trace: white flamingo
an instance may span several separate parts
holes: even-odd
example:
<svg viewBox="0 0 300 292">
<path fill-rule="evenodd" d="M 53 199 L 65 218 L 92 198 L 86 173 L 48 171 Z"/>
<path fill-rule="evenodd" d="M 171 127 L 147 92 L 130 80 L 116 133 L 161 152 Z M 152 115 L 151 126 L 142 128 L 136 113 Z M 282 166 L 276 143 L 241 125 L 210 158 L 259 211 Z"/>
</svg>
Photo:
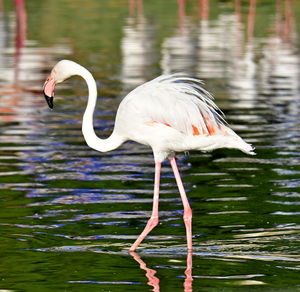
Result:
<svg viewBox="0 0 300 292">
<path fill-rule="evenodd" d="M 75 62 L 67 60 L 62 60 L 55 65 L 44 85 L 44 94 L 50 108 L 53 108 L 53 101 L 55 85 L 74 75 L 79 75 L 86 81 L 89 93 L 87 105 L 83 118 L 82 130 L 86 143 L 95 150 L 103 152 L 114 150 L 127 140 L 132 140 L 150 146 L 154 152 L 155 168 L 154 193 L 152 214 L 144 230 L 131 247 L 129 251 L 134 251 L 151 230 L 158 224 L 158 209 L 161 163 L 168 158 L 171 164 L 183 203 L 187 242 L 188 250 L 192 250 L 192 229 L 191 225 L 192 213 L 176 163 L 175 152 L 191 150 L 211 151 L 218 148 L 236 148 L 248 154 L 254 154 L 252 146 L 247 143 L 228 127 L 219 112 L 218 108 L 207 91 L 201 87 L 201 81 L 182 74 L 163 75 L 156 78 L 139 86 L 132 91 L 122 100 L 117 111 L 114 129 L 111 135 L 105 139 L 101 139 L 95 134 L 93 126 L 93 115 L 97 98 L 96 82 L 89 71 Z"/>
</svg>

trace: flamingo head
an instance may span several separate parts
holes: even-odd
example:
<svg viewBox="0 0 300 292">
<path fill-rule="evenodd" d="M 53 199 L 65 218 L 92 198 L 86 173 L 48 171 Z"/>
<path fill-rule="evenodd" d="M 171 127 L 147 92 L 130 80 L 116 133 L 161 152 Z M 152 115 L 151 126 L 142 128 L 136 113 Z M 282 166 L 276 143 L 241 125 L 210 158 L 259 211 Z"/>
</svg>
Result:
<svg viewBox="0 0 300 292">
<path fill-rule="evenodd" d="M 49 107 L 52 109 L 54 104 L 53 104 L 55 88 L 56 84 L 60 83 L 67 79 L 73 75 L 76 69 L 76 63 L 72 61 L 66 60 L 61 60 L 54 66 L 50 74 L 46 80 L 44 84 L 43 89 L 44 95 Z"/>
</svg>

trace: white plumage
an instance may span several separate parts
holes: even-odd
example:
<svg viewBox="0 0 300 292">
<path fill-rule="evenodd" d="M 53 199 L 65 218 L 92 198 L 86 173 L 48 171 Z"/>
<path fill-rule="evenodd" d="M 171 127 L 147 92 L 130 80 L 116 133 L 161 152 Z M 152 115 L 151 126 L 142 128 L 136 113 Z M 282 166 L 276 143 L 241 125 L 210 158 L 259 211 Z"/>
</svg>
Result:
<svg viewBox="0 0 300 292">
<path fill-rule="evenodd" d="M 245 142 L 229 128 L 223 118 L 223 114 L 215 104 L 212 97 L 209 92 L 202 88 L 202 82 L 197 79 L 188 77 L 182 74 L 174 74 L 170 75 L 163 75 L 152 80 L 138 87 L 129 93 L 121 102 L 117 113 L 115 127 L 116 133 L 134 141 L 151 146 L 153 150 L 156 160 L 162 161 L 175 152 L 190 150 L 196 150 L 209 151 L 219 148 L 237 148 L 249 154 L 253 154 L 253 150 L 251 146 Z"/>
<path fill-rule="evenodd" d="M 184 219 L 186 227 L 188 250 L 192 249 L 192 243 L 191 222 L 192 214 L 176 164 L 175 157 L 175 152 L 191 150 L 211 151 L 218 148 L 235 148 L 252 155 L 254 149 L 227 126 L 222 113 L 214 102 L 212 96 L 203 88 L 200 80 L 180 74 L 163 75 L 141 85 L 129 93 L 121 102 L 117 112 L 114 129 L 109 138 L 101 139 L 96 135 L 93 126 L 93 115 L 96 104 L 97 96 L 96 82 L 89 71 L 77 63 L 65 59 L 55 65 L 44 85 L 44 93 L 49 106 L 53 108 L 53 101 L 55 85 L 74 75 L 78 75 L 85 79 L 88 86 L 89 94 L 87 106 L 83 117 L 82 130 L 85 140 L 90 147 L 98 151 L 109 151 L 119 147 L 125 140 L 132 140 L 152 147 L 155 161 L 155 175 L 153 209 L 151 218 L 144 230 L 129 250 L 135 250 L 143 239 L 158 224 L 158 205 L 161 162 L 169 158 L 178 186 L 184 207 Z"/>
</svg>

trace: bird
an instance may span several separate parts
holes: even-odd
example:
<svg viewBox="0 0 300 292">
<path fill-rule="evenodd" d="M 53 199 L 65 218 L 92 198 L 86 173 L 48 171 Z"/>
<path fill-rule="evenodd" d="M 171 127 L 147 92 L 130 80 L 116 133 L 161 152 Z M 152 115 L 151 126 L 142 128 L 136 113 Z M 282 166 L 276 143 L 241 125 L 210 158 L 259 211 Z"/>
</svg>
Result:
<svg viewBox="0 0 300 292">
<path fill-rule="evenodd" d="M 176 73 L 159 76 L 138 86 L 126 95 L 120 103 L 116 114 L 114 127 L 110 136 L 106 138 L 100 138 L 95 132 L 93 124 L 93 116 L 97 99 L 97 87 L 96 82 L 89 70 L 74 61 L 68 60 L 61 60 L 53 68 L 43 87 L 44 96 L 51 110 L 54 105 L 54 95 L 56 85 L 75 75 L 82 77 L 86 82 L 88 90 L 88 99 L 82 122 L 82 133 L 88 146 L 97 151 L 104 152 L 111 151 L 119 147 L 126 141 L 131 140 L 151 147 L 153 152 L 155 168 L 152 213 L 144 229 L 131 246 L 129 251 L 135 251 L 144 239 L 159 222 L 159 208 L 160 174 L 163 160 L 169 160 L 181 198 L 183 206 L 183 219 L 186 230 L 187 251 L 192 251 L 192 212 L 177 165 L 175 156 L 176 152 L 183 152 L 191 150 L 198 150 L 206 153 L 219 148 L 226 148 L 237 149 L 249 155 L 255 155 L 254 147 L 246 142 L 231 129 L 225 120 L 223 113 L 216 104 L 213 97 L 203 86 L 202 81 L 185 73 Z"/>
</svg>

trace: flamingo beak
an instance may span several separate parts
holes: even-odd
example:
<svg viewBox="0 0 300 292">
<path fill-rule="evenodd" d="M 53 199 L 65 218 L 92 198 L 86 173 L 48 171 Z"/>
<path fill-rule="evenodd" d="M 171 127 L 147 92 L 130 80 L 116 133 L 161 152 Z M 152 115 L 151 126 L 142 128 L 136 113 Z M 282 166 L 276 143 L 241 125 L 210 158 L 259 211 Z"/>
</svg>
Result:
<svg viewBox="0 0 300 292">
<path fill-rule="evenodd" d="M 45 82 L 43 88 L 44 95 L 48 105 L 50 109 L 52 109 L 54 105 L 53 103 L 54 97 L 55 86 L 56 84 L 55 79 L 53 75 L 54 74 L 50 74 L 50 75 Z"/>
</svg>

